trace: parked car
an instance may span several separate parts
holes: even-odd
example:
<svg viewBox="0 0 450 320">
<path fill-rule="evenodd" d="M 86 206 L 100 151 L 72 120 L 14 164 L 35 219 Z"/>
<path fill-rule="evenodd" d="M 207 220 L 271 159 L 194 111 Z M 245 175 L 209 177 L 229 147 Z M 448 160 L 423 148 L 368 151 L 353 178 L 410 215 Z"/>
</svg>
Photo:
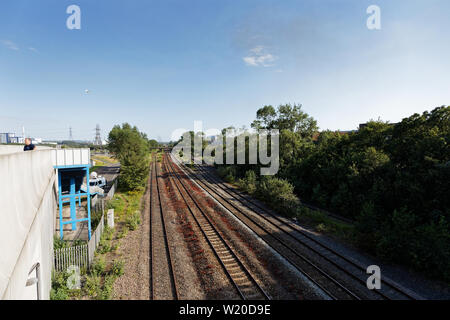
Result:
<svg viewBox="0 0 450 320">
<path fill-rule="evenodd" d="M 92 172 L 91 175 L 89 185 L 92 187 L 97 187 L 102 188 L 106 187 L 107 183 L 106 177 L 98 176 L 96 172 Z"/>
</svg>

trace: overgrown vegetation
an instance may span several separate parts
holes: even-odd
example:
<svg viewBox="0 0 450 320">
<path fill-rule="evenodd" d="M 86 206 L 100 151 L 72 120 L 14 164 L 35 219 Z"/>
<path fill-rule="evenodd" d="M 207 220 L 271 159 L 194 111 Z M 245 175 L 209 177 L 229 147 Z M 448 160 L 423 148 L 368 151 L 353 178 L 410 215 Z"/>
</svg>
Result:
<svg viewBox="0 0 450 320">
<path fill-rule="evenodd" d="M 61 300 L 85 298 L 107 300 L 112 298 L 114 281 L 124 273 L 124 262 L 116 252 L 120 245 L 120 240 L 128 234 L 129 230 L 135 230 L 141 222 L 140 211 L 141 213 L 141 199 L 145 190 L 141 189 L 140 190 L 127 192 L 117 192 L 112 200 L 107 202 L 106 209 L 115 208 L 115 229 L 106 226 L 101 237 L 99 245 L 96 251 L 94 262 L 89 271 L 81 270 L 82 281 L 80 289 L 69 290 L 67 284 L 70 274 L 66 272 L 60 273 L 53 274 L 51 297 L 52 300 Z M 55 248 L 67 247 L 72 243 L 65 241 L 61 241 L 55 237 Z"/>
<path fill-rule="evenodd" d="M 280 170 L 275 177 L 258 178 L 260 165 L 219 166 L 218 171 L 227 181 L 236 183 L 247 192 L 267 202 L 272 206 L 291 216 L 317 218 L 319 213 L 311 214 L 310 210 L 300 209 L 298 198 L 342 215 L 356 221 L 353 239 L 357 245 L 387 260 L 404 264 L 425 272 L 429 275 L 450 281 L 450 199 L 448 195 L 450 178 L 450 107 L 440 107 L 421 115 L 415 114 L 394 125 L 380 121 L 371 121 L 358 130 L 348 133 L 326 131 L 319 133 L 315 120 L 302 111 L 300 106 L 283 105 L 276 109 L 271 106 L 266 106 L 258 110 L 256 119 L 251 126 L 256 129 L 280 129 Z M 333 225 L 328 222 L 321 223 L 325 229 Z M 335 232 L 342 232 L 341 227 L 336 227 Z"/>
<path fill-rule="evenodd" d="M 52 284 L 51 299 L 56 300 L 62 300 L 78 298 L 84 298 L 108 300 L 112 298 L 114 281 L 124 273 L 124 261 L 118 256 L 117 251 L 122 238 L 126 236 L 130 230 L 135 230 L 141 224 L 141 199 L 144 193 L 145 183 L 148 177 L 150 156 L 149 147 L 159 146 L 155 140 L 148 140 L 145 134 L 139 132 L 137 128 L 126 123 L 121 126 L 116 126 L 110 131 L 108 149 L 114 155 L 114 159 L 100 155 L 96 156 L 100 165 L 113 162 L 117 159 L 121 164 L 121 168 L 119 180 L 119 190 L 110 201 L 106 203 L 105 210 L 114 209 L 115 221 L 115 228 L 105 227 L 95 254 L 94 263 L 86 273 L 83 269 L 81 289 L 69 290 L 67 286 L 67 281 L 71 275 L 66 272 L 53 274 Z M 92 213 L 92 224 L 94 228 L 98 225 L 103 213 L 98 207 Z M 70 246 L 68 242 L 55 238 L 55 249 Z"/>
<path fill-rule="evenodd" d="M 58 249 L 71 247 L 81 245 L 87 244 L 88 243 L 84 240 L 79 240 L 69 241 L 61 240 L 59 236 L 55 235 L 54 234 L 53 241 L 53 245 L 54 249 Z"/>
</svg>

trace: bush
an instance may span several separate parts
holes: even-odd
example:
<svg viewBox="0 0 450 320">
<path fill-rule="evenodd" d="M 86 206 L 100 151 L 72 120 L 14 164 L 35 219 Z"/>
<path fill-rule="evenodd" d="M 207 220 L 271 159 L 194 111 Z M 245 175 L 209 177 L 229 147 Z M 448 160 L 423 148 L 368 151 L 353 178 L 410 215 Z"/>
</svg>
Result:
<svg viewBox="0 0 450 320">
<path fill-rule="evenodd" d="M 62 288 L 54 289 L 52 288 L 50 292 L 50 300 L 67 300 L 69 297 L 67 290 Z"/>
<path fill-rule="evenodd" d="M 270 205 L 274 208 L 281 209 L 282 213 L 284 212 L 287 216 L 291 216 L 295 214 L 298 206 L 300 205 L 300 201 L 294 193 L 294 188 L 292 184 L 285 180 L 273 177 L 268 176 L 264 176 L 259 183 L 256 192 L 256 196 L 264 201 L 268 201 Z"/>
<path fill-rule="evenodd" d="M 53 243 L 54 249 L 58 249 L 65 248 L 69 246 L 67 242 L 68 241 L 61 240 L 59 236 L 55 235 L 54 234 L 54 239 Z"/>
<path fill-rule="evenodd" d="M 257 180 L 255 172 L 250 170 L 251 171 L 246 171 L 245 176 L 245 177 L 238 180 L 238 184 L 241 189 L 250 194 L 256 193 L 255 192 L 257 188 Z"/>
<path fill-rule="evenodd" d="M 218 173 L 220 177 L 221 177 L 226 181 L 232 183 L 235 181 L 236 177 L 236 171 L 235 167 L 231 166 L 219 166 L 217 170 Z"/>
<path fill-rule="evenodd" d="M 449 266 L 450 258 L 450 238 L 449 227 L 444 218 L 442 217 L 438 223 L 433 222 L 428 224 L 422 225 L 416 228 L 416 233 L 419 235 L 418 238 L 413 240 L 414 255 L 412 256 L 413 264 L 417 269 L 425 271 L 431 271 L 430 274 L 435 277 L 445 279 L 450 283 L 450 270 Z"/>
<path fill-rule="evenodd" d="M 67 287 L 67 280 L 69 276 L 69 274 L 65 272 L 59 272 L 57 273 L 53 273 L 52 278 L 52 288 L 50 292 L 50 299 L 53 300 L 67 300 L 69 297 L 69 290 Z"/>
</svg>

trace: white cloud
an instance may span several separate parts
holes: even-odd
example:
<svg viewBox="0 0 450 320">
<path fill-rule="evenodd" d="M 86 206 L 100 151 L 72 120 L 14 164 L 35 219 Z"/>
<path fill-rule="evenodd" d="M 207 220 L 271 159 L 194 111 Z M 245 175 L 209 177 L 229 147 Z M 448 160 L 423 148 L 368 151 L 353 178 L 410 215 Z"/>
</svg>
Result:
<svg viewBox="0 0 450 320">
<path fill-rule="evenodd" d="M 9 40 L 2 40 L 1 43 L 7 48 L 11 50 L 19 50 L 18 46 L 13 42 Z"/>
<path fill-rule="evenodd" d="M 270 53 L 262 46 L 257 46 L 250 50 L 249 51 L 249 55 L 245 57 L 243 57 L 243 61 L 249 66 L 253 66 L 258 67 L 258 66 L 269 67 L 274 65 L 273 63 L 277 58 Z"/>
<path fill-rule="evenodd" d="M 32 47 L 27 48 L 31 51 L 36 52 L 34 53 L 39 53 L 39 52 L 36 48 Z"/>
</svg>

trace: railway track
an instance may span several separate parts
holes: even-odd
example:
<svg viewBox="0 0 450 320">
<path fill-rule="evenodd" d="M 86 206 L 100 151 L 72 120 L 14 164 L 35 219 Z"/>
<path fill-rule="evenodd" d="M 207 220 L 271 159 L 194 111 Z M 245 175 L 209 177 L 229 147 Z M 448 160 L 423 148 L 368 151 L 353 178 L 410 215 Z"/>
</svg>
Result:
<svg viewBox="0 0 450 320">
<path fill-rule="evenodd" d="M 363 285 L 366 285 L 366 280 L 367 276 L 366 271 L 367 267 L 347 257 L 314 238 L 295 223 L 286 218 L 280 216 L 272 212 L 249 197 L 233 189 L 228 186 L 202 166 L 195 166 L 202 171 L 203 176 L 213 180 L 216 185 L 223 190 L 230 196 L 244 206 L 257 212 L 259 216 L 269 223 L 275 226 L 281 231 L 294 239 L 298 242 L 322 257 L 334 266 L 344 272 L 351 272 L 351 277 Z M 403 298 L 413 300 L 421 299 L 421 297 L 395 283 L 386 277 L 381 278 L 382 289 L 373 292 L 385 299 L 398 298 Z"/>
<path fill-rule="evenodd" d="M 150 189 L 151 187 L 150 222 L 150 292 L 152 300 L 161 299 L 169 299 L 178 300 L 179 296 L 175 270 L 174 268 L 172 248 L 169 242 L 169 238 L 167 235 L 167 228 L 165 218 L 165 208 L 162 204 L 161 199 L 161 192 L 159 179 L 161 178 L 159 167 L 156 162 L 156 157 L 153 155 L 151 171 L 151 176 Z"/>
<path fill-rule="evenodd" d="M 209 173 L 202 167 L 197 167 L 198 174 L 186 167 L 200 187 L 256 233 L 260 235 L 273 248 L 285 257 L 292 264 L 303 273 L 333 299 L 417 299 L 415 295 L 389 281 L 383 281 L 381 290 L 372 291 L 367 289 L 366 284 L 367 275 L 365 268 L 323 244 L 306 233 L 296 224 L 271 212 L 250 199 L 237 192 Z M 314 262 L 320 261 L 320 265 Z"/>
<path fill-rule="evenodd" d="M 205 210 L 199 202 L 192 194 L 186 184 L 175 169 L 171 161 L 167 161 L 167 156 L 163 155 L 162 165 L 167 173 L 170 181 L 185 203 L 187 208 L 219 263 L 223 271 L 239 296 L 245 300 L 264 300 L 271 298 L 258 283 L 231 247 L 224 238 L 208 216 Z"/>
</svg>

